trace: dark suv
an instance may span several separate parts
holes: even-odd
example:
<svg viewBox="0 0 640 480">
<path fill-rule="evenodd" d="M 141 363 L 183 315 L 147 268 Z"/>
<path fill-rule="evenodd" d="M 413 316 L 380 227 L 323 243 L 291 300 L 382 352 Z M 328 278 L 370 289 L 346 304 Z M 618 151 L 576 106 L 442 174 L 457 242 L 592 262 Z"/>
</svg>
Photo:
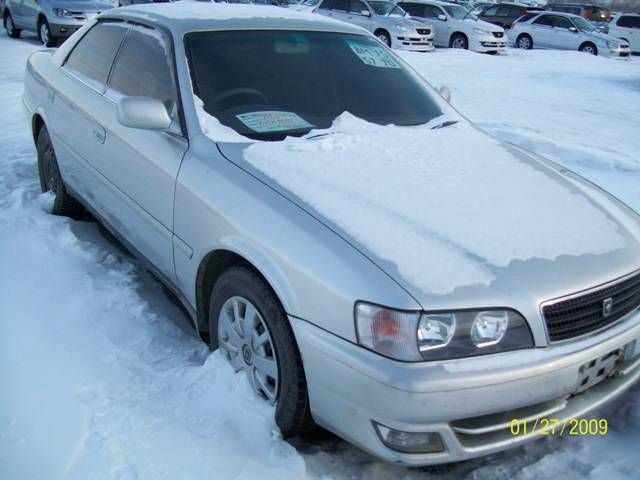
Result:
<svg viewBox="0 0 640 480">
<path fill-rule="evenodd" d="M 542 10 L 542 8 L 534 7 L 530 7 L 526 5 L 514 3 L 499 3 L 487 7 L 483 10 L 482 10 L 478 16 L 482 20 L 502 27 L 505 29 L 509 29 L 514 21 L 529 11 Z"/>
</svg>

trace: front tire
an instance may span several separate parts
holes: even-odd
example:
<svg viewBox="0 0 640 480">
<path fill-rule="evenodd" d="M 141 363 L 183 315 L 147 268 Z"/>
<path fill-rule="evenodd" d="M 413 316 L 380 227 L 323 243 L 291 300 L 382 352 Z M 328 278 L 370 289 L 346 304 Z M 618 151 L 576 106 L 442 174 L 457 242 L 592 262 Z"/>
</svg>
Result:
<svg viewBox="0 0 640 480">
<path fill-rule="evenodd" d="M 209 333 L 211 349 L 220 349 L 236 371 L 245 370 L 254 390 L 258 395 L 276 406 L 275 420 L 284 438 L 300 435 L 312 429 L 314 425 L 310 411 L 305 374 L 300 355 L 286 315 L 273 291 L 257 273 L 245 266 L 236 266 L 225 271 L 216 282 L 210 299 L 209 318 Z"/>
<path fill-rule="evenodd" d="M 37 149 L 37 160 L 40 183 L 42 192 L 52 192 L 54 196 L 54 201 L 51 213 L 55 215 L 68 216 L 74 216 L 83 209 L 80 205 L 68 192 L 61 177 L 58 162 L 46 127 L 44 125 L 39 131 L 36 145 Z"/>
<path fill-rule="evenodd" d="M 533 48 L 533 41 L 531 37 L 526 34 L 522 34 L 517 38 L 516 42 L 516 46 L 521 49 L 525 49 L 528 50 Z"/>
<path fill-rule="evenodd" d="M 456 34 L 451 37 L 450 44 L 450 48 L 459 49 L 468 49 L 468 41 L 466 36 L 462 34 Z"/>
<path fill-rule="evenodd" d="M 375 36 L 383 43 L 388 47 L 391 48 L 391 40 L 390 35 L 385 31 L 383 30 L 379 30 L 375 32 Z"/>
<path fill-rule="evenodd" d="M 7 11 L 4 17 L 4 25 L 7 35 L 11 38 L 15 39 L 20 37 L 21 30 L 16 28 L 12 18 L 11 13 Z"/>
<path fill-rule="evenodd" d="M 582 52 L 592 55 L 596 56 L 598 55 L 598 51 L 596 45 L 590 42 L 586 42 L 580 46 L 579 51 Z"/>
<path fill-rule="evenodd" d="M 38 35 L 41 42 L 44 46 L 49 47 L 53 47 L 57 45 L 57 38 L 52 35 L 50 27 L 46 19 L 42 19 L 38 26 Z"/>
</svg>

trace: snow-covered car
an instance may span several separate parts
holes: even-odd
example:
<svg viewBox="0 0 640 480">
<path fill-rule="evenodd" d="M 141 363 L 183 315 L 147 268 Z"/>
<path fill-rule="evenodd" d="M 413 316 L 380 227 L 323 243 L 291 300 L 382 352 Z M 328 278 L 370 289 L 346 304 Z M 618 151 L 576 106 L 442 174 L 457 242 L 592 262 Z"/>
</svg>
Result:
<svg viewBox="0 0 640 480">
<path fill-rule="evenodd" d="M 636 53 L 640 53 L 640 14 L 635 14 L 626 13 L 622 14 L 616 14 L 608 25 L 608 34 L 613 37 L 620 38 L 629 44 L 631 52 Z"/>
<path fill-rule="evenodd" d="M 480 52 L 492 53 L 501 52 L 506 49 L 507 39 L 503 28 L 480 20 L 463 6 L 441 1 L 431 0 L 410 0 L 397 2 L 400 6 L 410 14 L 412 18 L 427 22 L 432 25 L 435 32 L 435 45 L 441 47 L 462 48 Z"/>
<path fill-rule="evenodd" d="M 404 10 L 394 2 L 385 0 L 320 0 L 318 4 L 312 8 L 312 12 L 359 26 L 373 33 L 378 39 L 391 48 L 398 49 L 425 52 L 434 50 L 434 33 L 431 25 L 415 21 L 409 18 Z"/>
<path fill-rule="evenodd" d="M 629 44 L 625 41 L 610 35 L 602 33 L 590 22 L 579 16 L 571 14 L 557 12 L 545 13 L 538 14 L 530 13 L 517 20 L 509 31 L 509 39 L 517 48 L 526 49 L 536 48 L 570 50 L 574 50 L 596 55 L 625 59 L 630 56 Z"/>
<path fill-rule="evenodd" d="M 559 427 L 598 408 L 630 387 L 640 376 L 640 219 L 630 208 L 564 167 L 488 136 L 468 121 L 394 53 L 361 28 L 319 16 L 270 7 L 180 2 L 113 9 L 88 23 L 58 50 L 33 53 L 26 64 L 23 103 L 36 146 L 40 180 L 55 214 L 72 214 L 84 205 L 145 263 L 184 304 L 198 332 L 245 374 L 256 393 L 275 406 L 275 419 L 285 437 L 307 430 L 315 422 L 385 460 L 412 465 L 436 464 L 475 457 L 517 446 L 537 437 L 534 421 L 552 416 Z M 518 436 L 508 429 L 512 419 L 521 427 Z"/>
<path fill-rule="evenodd" d="M 36 33 L 40 41 L 47 47 L 56 46 L 60 40 L 68 37 L 81 27 L 89 19 L 103 11 L 113 8 L 114 4 L 110 1 L 104 0 L 6 0 L 3 12 L 3 24 L 8 36 L 12 38 L 18 38 L 23 30 Z"/>
</svg>

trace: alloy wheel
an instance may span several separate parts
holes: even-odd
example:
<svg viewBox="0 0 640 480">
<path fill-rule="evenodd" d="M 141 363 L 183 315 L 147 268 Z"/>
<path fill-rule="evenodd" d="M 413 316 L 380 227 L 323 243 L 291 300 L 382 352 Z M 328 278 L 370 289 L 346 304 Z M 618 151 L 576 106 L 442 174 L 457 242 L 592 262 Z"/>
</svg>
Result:
<svg viewBox="0 0 640 480">
<path fill-rule="evenodd" d="M 530 41 L 528 37 L 523 37 L 519 39 L 518 43 L 518 47 L 522 49 L 529 49 L 530 47 Z"/>
<path fill-rule="evenodd" d="M 221 349 L 236 371 L 244 370 L 245 371 L 254 390 L 272 404 L 276 402 L 278 395 L 279 367 L 273 341 L 269 331 L 260 313 L 254 305 L 247 299 L 239 296 L 235 296 L 226 300 L 220 311 L 218 319 L 218 341 Z"/>
<path fill-rule="evenodd" d="M 456 37 L 452 42 L 452 48 L 462 49 L 466 48 L 465 41 L 462 37 Z"/>
<path fill-rule="evenodd" d="M 40 39 L 41 41 L 45 46 L 49 44 L 50 40 L 50 35 L 49 28 L 46 22 L 42 22 L 40 26 Z"/>
<path fill-rule="evenodd" d="M 590 45 L 588 45 L 584 47 L 582 51 L 588 54 L 592 55 L 596 55 L 596 53 L 595 48 Z"/>
</svg>

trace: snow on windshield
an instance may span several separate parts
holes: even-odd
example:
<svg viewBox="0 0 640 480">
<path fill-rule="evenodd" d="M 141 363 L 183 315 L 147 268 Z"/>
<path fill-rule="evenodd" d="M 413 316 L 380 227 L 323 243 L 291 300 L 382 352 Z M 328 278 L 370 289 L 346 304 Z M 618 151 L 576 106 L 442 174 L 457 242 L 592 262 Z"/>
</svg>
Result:
<svg viewBox="0 0 640 480">
<path fill-rule="evenodd" d="M 518 160 L 504 146 L 465 123 L 435 130 L 425 127 L 375 126 L 344 113 L 331 129 L 334 133 L 311 139 L 289 137 L 281 142 L 258 142 L 245 149 L 246 160 L 349 234 L 359 243 L 381 259 L 394 263 L 403 278 L 428 293 L 446 294 L 461 286 L 491 283 L 494 277 L 491 267 L 505 267 L 515 260 L 554 259 L 561 255 L 601 254 L 624 247 L 625 241 L 615 225 L 584 196 L 559 183 L 542 170 Z"/>
</svg>

